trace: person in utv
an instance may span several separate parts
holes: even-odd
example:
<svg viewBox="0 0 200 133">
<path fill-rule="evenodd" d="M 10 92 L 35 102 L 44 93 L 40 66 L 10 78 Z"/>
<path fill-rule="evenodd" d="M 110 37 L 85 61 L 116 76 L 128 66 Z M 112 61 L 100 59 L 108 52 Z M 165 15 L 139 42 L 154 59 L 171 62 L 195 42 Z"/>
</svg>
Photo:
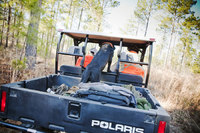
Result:
<svg viewBox="0 0 200 133">
<path fill-rule="evenodd" d="M 90 63 L 97 52 L 96 48 L 91 48 L 90 51 L 90 53 L 85 56 L 84 64 L 84 68 L 86 68 L 89 63 L 90 65 Z M 84 57 L 79 57 L 77 61 L 75 66 L 79 66 L 80 68 L 81 61 L 83 58 Z"/>
<path fill-rule="evenodd" d="M 120 70 L 118 70 L 122 73 L 128 74 L 141 76 L 144 80 L 144 74 L 145 74 L 144 70 L 141 65 L 137 64 L 131 63 L 120 62 Z M 129 61 L 131 62 L 135 61 L 135 62 L 139 61 L 138 57 L 138 53 L 137 52 L 132 50 L 128 50 L 128 52 L 122 52 L 121 55 L 121 60 Z M 115 72 L 116 70 L 117 62 L 113 64 L 111 68 L 111 70 Z"/>
<path fill-rule="evenodd" d="M 122 63 L 121 61 L 121 72 L 123 73 L 136 75 L 141 76 L 144 80 L 144 70 L 141 65 L 132 63 Z M 131 50 L 127 52 L 129 53 L 125 55 L 127 56 L 126 57 L 128 61 L 133 61 L 131 62 L 136 61 L 137 63 L 138 59 L 138 53 L 135 51 Z"/>
</svg>

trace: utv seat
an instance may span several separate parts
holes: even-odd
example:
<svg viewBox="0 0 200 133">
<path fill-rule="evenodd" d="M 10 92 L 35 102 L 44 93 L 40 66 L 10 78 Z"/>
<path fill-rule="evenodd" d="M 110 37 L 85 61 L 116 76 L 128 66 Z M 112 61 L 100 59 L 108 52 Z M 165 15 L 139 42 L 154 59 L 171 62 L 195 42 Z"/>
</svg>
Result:
<svg viewBox="0 0 200 133">
<path fill-rule="evenodd" d="M 61 74 L 68 75 L 72 75 L 78 77 L 82 76 L 81 75 L 81 68 L 76 66 L 64 65 L 63 64 L 60 68 L 60 69 Z M 68 49 L 67 53 L 71 54 L 71 55 L 75 54 L 73 55 L 83 55 L 82 51 L 82 47 L 76 46 L 72 46 Z"/>
<path fill-rule="evenodd" d="M 141 76 L 137 75 L 128 74 L 122 73 L 120 71 L 118 78 L 118 83 L 124 83 L 136 85 L 136 86 L 140 86 L 141 87 L 143 83 L 143 78 Z"/>
<path fill-rule="evenodd" d="M 133 63 L 134 59 L 133 56 L 128 55 L 124 52 L 121 53 L 121 58 L 120 60 L 126 61 L 130 62 L 130 63 L 124 63 L 123 66 L 123 70 L 120 72 L 127 74 L 137 75 L 142 77 L 143 79 L 145 74 L 145 73 L 143 68 L 138 64 L 131 63 L 132 61 Z"/>
<path fill-rule="evenodd" d="M 138 74 L 128 73 L 131 72 L 130 70 L 125 67 L 126 65 L 127 64 L 123 64 L 125 69 L 120 72 L 119 71 L 118 80 L 117 82 L 120 83 L 132 83 L 137 86 L 142 86 L 143 80 L 143 78 L 139 72 L 136 72 L 139 70 L 135 69 L 138 67 L 133 67 L 131 66 L 128 68 L 133 69 L 134 69 L 134 72 Z M 134 59 L 129 57 L 125 52 L 122 52 L 120 58 L 121 56 L 120 60 L 127 61 L 134 61 Z M 129 71 L 124 71 L 127 70 Z"/>
<path fill-rule="evenodd" d="M 77 77 L 81 77 L 81 67 L 74 66 L 62 65 L 60 68 L 60 70 L 62 74 L 72 76 L 72 75 Z"/>
<path fill-rule="evenodd" d="M 103 81 L 109 82 L 113 82 L 113 84 L 116 80 L 116 76 L 117 76 L 115 72 L 102 72 L 101 79 Z"/>
<path fill-rule="evenodd" d="M 68 53 L 71 54 L 83 55 L 82 51 L 82 47 L 76 46 L 71 46 L 70 48 L 69 46 Z"/>
</svg>

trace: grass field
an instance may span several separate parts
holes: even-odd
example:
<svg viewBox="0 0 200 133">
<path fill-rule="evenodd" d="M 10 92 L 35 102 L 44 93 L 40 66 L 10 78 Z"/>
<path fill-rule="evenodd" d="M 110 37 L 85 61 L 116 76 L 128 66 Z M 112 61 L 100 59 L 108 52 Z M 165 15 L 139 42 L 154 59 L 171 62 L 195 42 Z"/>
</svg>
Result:
<svg viewBox="0 0 200 133">
<path fill-rule="evenodd" d="M 168 69 L 164 69 L 158 68 L 156 69 L 153 65 L 151 72 L 149 87 L 152 93 L 164 108 L 170 113 L 171 119 L 171 132 L 180 133 L 199 133 L 200 131 L 200 75 L 196 75 L 189 73 L 180 73 L 172 71 Z"/>
</svg>

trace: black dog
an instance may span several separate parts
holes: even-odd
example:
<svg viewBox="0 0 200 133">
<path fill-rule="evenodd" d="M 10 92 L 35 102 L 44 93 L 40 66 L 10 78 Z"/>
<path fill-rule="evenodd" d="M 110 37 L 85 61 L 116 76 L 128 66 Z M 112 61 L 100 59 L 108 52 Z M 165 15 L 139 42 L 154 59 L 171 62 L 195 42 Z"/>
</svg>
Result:
<svg viewBox="0 0 200 133">
<path fill-rule="evenodd" d="M 85 83 L 89 81 L 94 82 L 99 82 L 101 77 L 101 73 L 102 71 L 105 67 L 108 62 L 108 67 L 107 71 L 109 72 L 110 71 L 110 67 L 112 60 L 114 49 L 115 49 L 112 44 L 108 42 L 104 42 L 97 54 L 96 54 L 90 64 L 88 64 L 88 65 L 84 71 L 82 77 L 81 82 Z"/>
</svg>

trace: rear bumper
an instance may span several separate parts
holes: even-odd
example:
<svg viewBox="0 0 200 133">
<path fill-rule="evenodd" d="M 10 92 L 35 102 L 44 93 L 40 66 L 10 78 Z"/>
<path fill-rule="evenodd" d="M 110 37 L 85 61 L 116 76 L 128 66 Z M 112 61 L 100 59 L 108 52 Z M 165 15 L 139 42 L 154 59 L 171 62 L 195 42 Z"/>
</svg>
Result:
<svg viewBox="0 0 200 133">
<path fill-rule="evenodd" d="M 9 127 L 10 128 L 19 130 L 31 133 L 44 133 L 46 132 L 39 131 L 31 128 L 27 128 L 22 126 L 16 125 L 9 123 L 1 121 L 0 120 L 0 125 L 2 125 L 6 127 Z"/>
</svg>

